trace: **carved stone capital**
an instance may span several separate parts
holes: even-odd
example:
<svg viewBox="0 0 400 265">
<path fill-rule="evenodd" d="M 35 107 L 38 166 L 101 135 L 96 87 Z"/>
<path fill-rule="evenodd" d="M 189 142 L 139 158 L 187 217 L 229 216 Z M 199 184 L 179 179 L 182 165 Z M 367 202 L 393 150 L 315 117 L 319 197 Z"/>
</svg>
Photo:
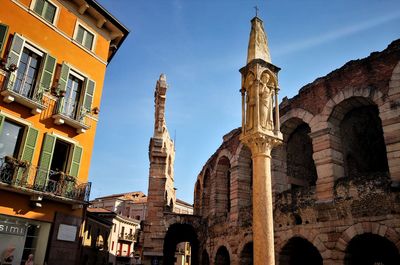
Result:
<svg viewBox="0 0 400 265">
<path fill-rule="evenodd" d="M 240 137 L 240 140 L 247 146 L 249 147 L 251 151 L 253 156 L 263 155 L 270 156 L 271 152 L 272 149 L 282 143 L 282 135 L 281 133 L 275 134 L 268 134 L 257 132 L 256 133 L 248 134 L 244 135 L 243 133 Z"/>
</svg>

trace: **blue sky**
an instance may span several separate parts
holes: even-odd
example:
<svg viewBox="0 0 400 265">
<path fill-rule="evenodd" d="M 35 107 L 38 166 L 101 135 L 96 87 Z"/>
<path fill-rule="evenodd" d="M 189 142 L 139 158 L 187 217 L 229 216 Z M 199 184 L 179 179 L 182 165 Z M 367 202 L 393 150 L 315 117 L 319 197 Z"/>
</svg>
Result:
<svg viewBox="0 0 400 265">
<path fill-rule="evenodd" d="M 348 61 L 365 57 L 374 51 L 381 51 L 394 40 L 400 38 L 400 0 L 346 0 L 328 1 L 306 0 L 300 1 L 274 0 L 98 0 L 101 4 L 132 31 L 107 69 L 100 114 L 90 172 L 90 179 L 93 183 L 91 198 L 116 193 L 141 190 L 147 193 L 149 163 L 148 156 L 148 144 L 153 132 L 154 112 L 154 87 L 160 74 L 165 72 L 169 86 L 167 93 L 166 112 L 167 126 L 172 137 L 176 137 L 175 182 L 178 198 L 193 203 L 193 187 L 201 168 L 222 142 L 222 136 L 240 125 L 241 119 L 240 84 L 241 77 L 238 71 L 246 62 L 248 40 L 250 31 L 250 21 L 255 15 L 254 5 L 259 6 L 259 15 L 263 20 L 269 43 L 272 63 L 282 68 L 279 76 L 281 92 L 280 97 L 293 97 L 302 86 L 340 67 Z"/>
</svg>

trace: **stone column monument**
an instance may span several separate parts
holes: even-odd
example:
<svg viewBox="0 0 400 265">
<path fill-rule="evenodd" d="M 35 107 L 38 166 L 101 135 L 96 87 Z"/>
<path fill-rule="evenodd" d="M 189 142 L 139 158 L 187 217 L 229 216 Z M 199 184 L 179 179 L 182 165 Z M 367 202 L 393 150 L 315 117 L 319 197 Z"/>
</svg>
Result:
<svg viewBox="0 0 400 265">
<path fill-rule="evenodd" d="M 240 138 L 242 142 L 250 148 L 252 154 L 253 166 L 253 231 L 254 265 L 275 265 L 274 242 L 273 212 L 271 178 L 271 149 L 282 142 L 282 135 L 280 131 L 279 118 L 278 91 L 278 80 L 277 75 L 280 68 L 274 66 L 271 62 L 267 40 L 264 30 L 262 20 L 256 16 L 251 21 L 252 25 L 248 49 L 247 65 L 240 70 L 242 77 L 242 86 L 241 90 L 242 98 L 242 133 Z"/>
</svg>

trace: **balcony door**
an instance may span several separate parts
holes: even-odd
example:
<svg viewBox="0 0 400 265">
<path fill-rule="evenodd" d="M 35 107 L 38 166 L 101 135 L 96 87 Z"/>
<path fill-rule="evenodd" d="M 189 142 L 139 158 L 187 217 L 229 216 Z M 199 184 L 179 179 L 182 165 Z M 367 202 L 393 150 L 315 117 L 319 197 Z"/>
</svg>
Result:
<svg viewBox="0 0 400 265">
<path fill-rule="evenodd" d="M 21 57 L 13 90 L 19 94 L 25 97 L 32 99 L 41 62 L 41 56 L 31 50 L 27 48 L 24 48 Z"/>
<path fill-rule="evenodd" d="M 22 138 L 24 131 L 24 126 L 5 120 L 3 126 L 3 128 L 0 134 L 0 159 L 2 159 L 6 156 L 8 156 L 17 157 L 18 155 L 21 144 Z"/>
<path fill-rule="evenodd" d="M 71 74 L 70 74 L 68 78 L 67 88 L 66 89 L 64 101 L 63 111 L 65 115 L 73 119 L 75 119 L 79 118 L 78 108 L 80 95 L 82 90 L 83 82 L 84 79 L 78 76 Z"/>
</svg>

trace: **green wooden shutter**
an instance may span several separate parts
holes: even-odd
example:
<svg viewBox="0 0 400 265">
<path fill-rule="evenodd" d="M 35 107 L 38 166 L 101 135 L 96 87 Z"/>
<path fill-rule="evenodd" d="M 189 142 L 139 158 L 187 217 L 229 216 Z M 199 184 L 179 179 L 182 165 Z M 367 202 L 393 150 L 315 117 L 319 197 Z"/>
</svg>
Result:
<svg viewBox="0 0 400 265">
<path fill-rule="evenodd" d="M 78 194 L 76 193 L 76 189 L 75 187 L 77 186 L 76 182 L 79 172 L 80 164 L 82 156 L 83 148 L 77 145 L 74 145 L 73 155 L 69 172 L 69 175 L 75 178 L 75 181 L 67 181 L 65 184 L 65 196 L 73 199 L 77 199 Z"/>
<path fill-rule="evenodd" d="M 28 163 L 26 168 L 19 168 L 16 181 L 19 183 L 24 184 L 26 181 L 30 170 L 31 164 L 33 157 L 39 132 L 38 130 L 32 127 L 28 127 L 27 135 L 25 139 L 24 145 L 22 151 L 21 158 L 20 160 Z"/>
<path fill-rule="evenodd" d="M 62 91 L 66 91 L 67 87 L 68 80 L 70 69 L 70 68 L 64 61 L 61 68 L 61 70 L 60 77 L 58 81 L 58 93 L 60 93 Z M 64 97 L 60 97 L 58 101 L 57 110 L 58 113 L 62 113 L 63 111 L 64 101 Z"/>
<path fill-rule="evenodd" d="M 44 92 L 49 92 L 52 84 L 53 76 L 55 70 L 56 64 L 56 58 L 50 55 L 51 54 L 46 54 L 44 58 L 44 62 L 40 77 L 39 86 L 38 90 L 36 94 L 36 98 L 40 101 L 42 98 Z"/>
<path fill-rule="evenodd" d="M 69 173 L 69 175 L 74 177 L 77 178 L 78 176 L 80 165 L 81 160 L 83 151 L 82 147 L 77 145 L 74 145 L 73 155 Z"/>
<path fill-rule="evenodd" d="M 25 41 L 22 37 L 22 36 L 15 32 L 11 46 L 10 53 L 9 51 L 6 67 L 8 67 L 13 64 L 17 66 L 19 65 L 19 63 L 23 48 Z M 9 81 L 7 87 L 8 89 L 12 89 L 16 79 L 16 71 L 10 73 L 9 77 Z"/>
<path fill-rule="evenodd" d="M 1 58 L 2 51 L 6 43 L 5 44 L 6 40 L 8 31 L 8 25 L 2 24 L 0 22 L 0 56 Z"/>
<path fill-rule="evenodd" d="M 41 154 L 37 171 L 35 182 L 35 188 L 39 190 L 44 190 L 49 174 L 50 167 L 51 165 L 56 138 L 55 136 L 49 134 L 45 134 L 42 147 Z"/>
<path fill-rule="evenodd" d="M 0 115 L 0 135 L 3 129 L 5 118 L 5 116 L 1 114 Z"/>
<path fill-rule="evenodd" d="M 91 111 L 92 104 L 94 95 L 95 87 L 95 83 L 93 80 L 87 79 L 85 92 L 84 101 L 84 107 L 86 111 L 90 113 Z"/>
</svg>

